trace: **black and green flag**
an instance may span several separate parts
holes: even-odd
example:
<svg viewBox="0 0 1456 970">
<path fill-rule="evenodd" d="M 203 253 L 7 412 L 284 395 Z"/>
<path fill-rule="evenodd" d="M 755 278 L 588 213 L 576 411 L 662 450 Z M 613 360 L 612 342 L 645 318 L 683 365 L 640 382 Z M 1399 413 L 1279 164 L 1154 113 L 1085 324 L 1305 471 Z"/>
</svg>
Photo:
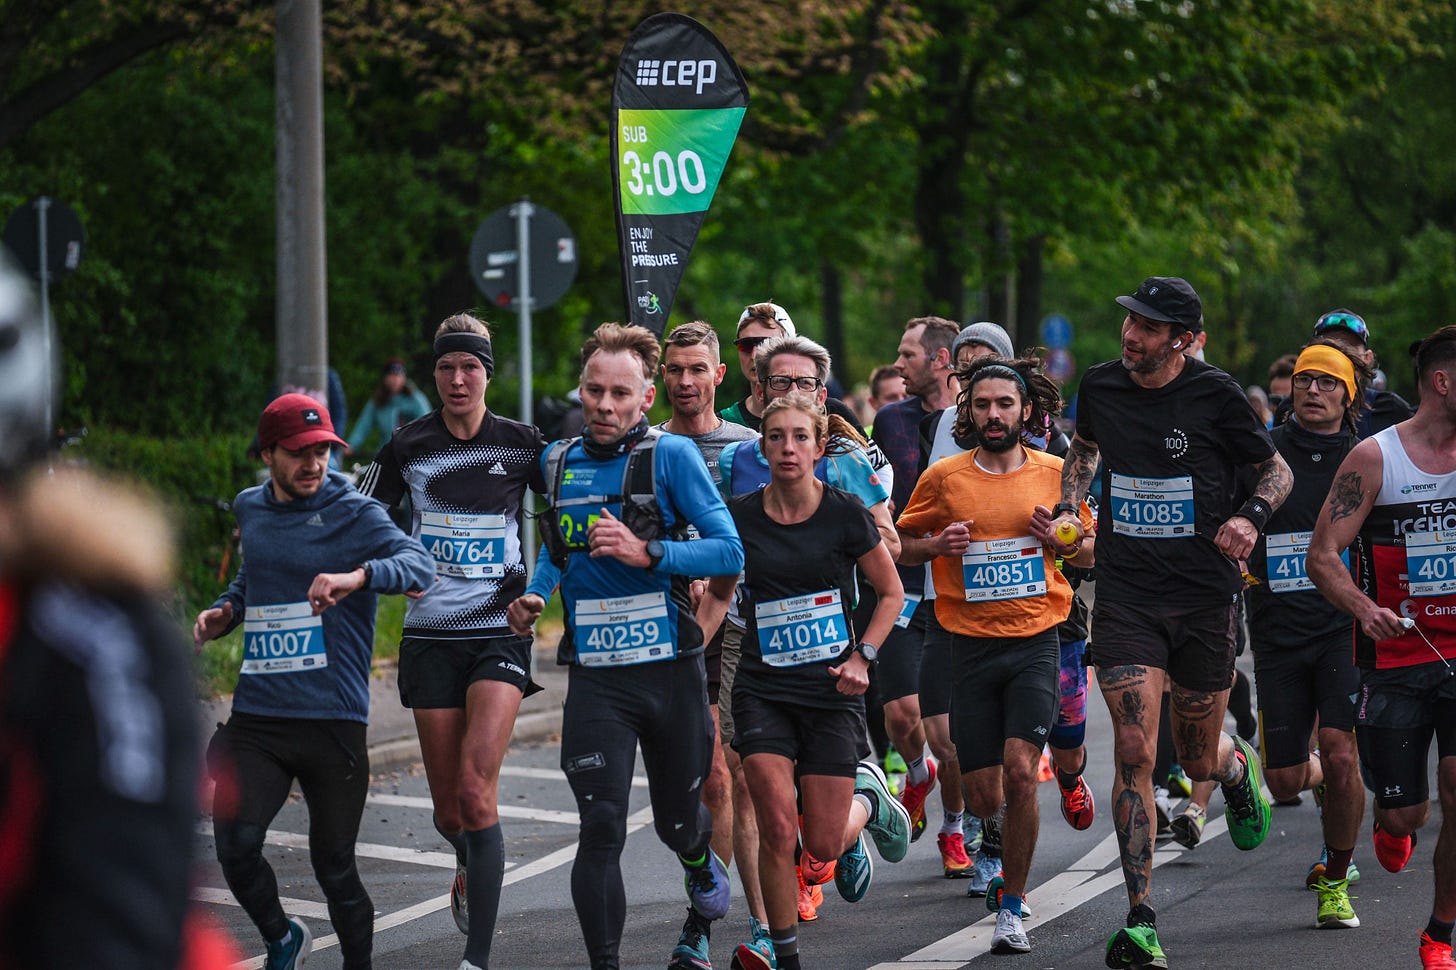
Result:
<svg viewBox="0 0 1456 970">
<path fill-rule="evenodd" d="M 640 24 L 623 47 L 613 92 L 612 171 L 624 288 L 629 321 L 662 334 L 693 246 L 731 152 L 748 103 L 748 89 L 739 68 L 717 38 L 701 24 L 681 14 L 668 13 L 651 16 Z"/>
</svg>

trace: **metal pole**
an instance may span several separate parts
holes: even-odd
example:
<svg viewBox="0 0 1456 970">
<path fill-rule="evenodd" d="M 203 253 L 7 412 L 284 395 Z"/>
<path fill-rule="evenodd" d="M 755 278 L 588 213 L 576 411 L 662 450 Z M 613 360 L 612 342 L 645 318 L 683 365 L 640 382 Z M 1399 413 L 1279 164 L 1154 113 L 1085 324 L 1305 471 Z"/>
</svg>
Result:
<svg viewBox="0 0 1456 970">
<path fill-rule="evenodd" d="M 56 375 L 53 367 L 52 350 L 53 342 L 51 313 L 48 293 L 49 287 L 48 248 L 48 210 L 52 199 L 43 195 L 36 200 L 37 220 L 38 271 L 43 334 L 43 346 L 45 366 L 52 369 L 52 378 Z M 54 418 L 53 413 L 55 388 L 54 379 L 48 383 L 44 407 L 45 430 L 48 439 L 54 430 Z M 49 457 L 51 442 L 48 440 L 47 453 Z"/>
<path fill-rule="evenodd" d="M 530 224 L 536 208 L 524 197 L 510 209 L 517 221 L 518 325 L 520 385 L 520 408 L 521 420 L 528 425 L 534 423 L 533 391 L 533 365 L 530 275 Z M 523 529 L 523 555 L 529 572 L 534 573 L 536 558 L 535 533 L 530 529 Z M 523 501 L 528 515 L 535 512 L 533 494 L 527 489 Z"/>
<path fill-rule="evenodd" d="M 281 392 L 300 391 L 327 403 L 328 374 L 325 236 L 323 182 L 323 121 L 321 63 L 321 0 L 276 0 L 275 64 L 277 278 L 276 313 L 278 386 Z"/>
</svg>

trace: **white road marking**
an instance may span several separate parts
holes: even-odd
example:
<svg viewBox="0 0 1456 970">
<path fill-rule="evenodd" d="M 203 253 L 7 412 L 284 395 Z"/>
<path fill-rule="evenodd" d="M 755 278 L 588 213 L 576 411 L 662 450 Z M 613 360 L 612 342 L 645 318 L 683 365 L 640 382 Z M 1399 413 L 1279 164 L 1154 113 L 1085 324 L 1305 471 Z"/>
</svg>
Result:
<svg viewBox="0 0 1456 970">
<path fill-rule="evenodd" d="M 356 856 L 427 866 L 452 870 L 456 869 L 456 860 L 454 854 L 406 848 L 402 847 L 361 842 L 356 844 L 355 850 Z M 269 829 L 265 839 L 266 844 L 282 847 L 307 850 L 309 844 L 308 835 Z M 211 822 L 198 823 L 197 832 L 209 838 L 213 836 Z M 507 862 L 507 869 L 513 864 Z"/>
<path fill-rule="evenodd" d="M 565 775 L 561 770 L 503 765 L 500 772 L 502 776 L 525 778 L 537 780 L 558 781 L 566 781 Z M 632 780 L 632 787 L 643 788 L 649 786 L 645 776 L 634 776 Z"/>
<path fill-rule="evenodd" d="M 327 921 L 329 917 L 327 905 L 320 903 L 280 896 L 280 902 L 286 914 Z M 228 889 L 199 886 L 192 889 L 190 896 L 195 901 L 218 905 L 241 906 Z"/>
<path fill-rule="evenodd" d="M 580 823 L 579 815 L 573 811 L 561 811 L 502 805 L 498 809 L 498 814 L 502 817 L 576 826 Z M 368 796 L 367 801 L 371 804 L 387 805 L 429 810 L 433 810 L 433 802 L 430 797 L 381 794 Z"/>
</svg>

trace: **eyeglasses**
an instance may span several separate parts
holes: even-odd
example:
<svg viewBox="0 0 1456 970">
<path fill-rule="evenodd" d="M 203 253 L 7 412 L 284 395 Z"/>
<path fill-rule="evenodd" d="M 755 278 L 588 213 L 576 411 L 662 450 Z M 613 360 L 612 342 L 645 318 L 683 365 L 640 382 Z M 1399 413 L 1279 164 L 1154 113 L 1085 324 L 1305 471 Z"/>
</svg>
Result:
<svg viewBox="0 0 1456 970">
<path fill-rule="evenodd" d="M 1298 389 L 1305 390 L 1310 388 L 1311 384 L 1315 385 L 1321 392 L 1328 393 L 1334 392 L 1342 383 L 1339 379 L 1333 376 L 1322 374 L 1301 373 L 1296 375 L 1292 379 L 1292 386 Z"/>
<path fill-rule="evenodd" d="M 1333 311 L 1321 317 L 1317 323 L 1314 330 L 1315 335 L 1322 335 L 1333 329 L 1344 329 L 1349 331 L 1366 343 L 1369 341 L 1369 330 L 1367 324 L 1359 315 L 1344 311 Z"/>
<path fill-rule="evenodd" d="M 806 391 L 815 391 L 824 386 L 824 382 L 815 376 L 806 376 L 796 377 L 784 375 L 772 375 L 767 380 L 767 386 L 776 391 L 786 391 L 793 387 Z"/>
<path fill-rule="evenodd" d="M 770 338 L 761 336 L 759 337 L 738 338 L 734 342 L 735 347 L 741 352 L 747 354 L 751 354 L 762 344 Z"/>
</svg>

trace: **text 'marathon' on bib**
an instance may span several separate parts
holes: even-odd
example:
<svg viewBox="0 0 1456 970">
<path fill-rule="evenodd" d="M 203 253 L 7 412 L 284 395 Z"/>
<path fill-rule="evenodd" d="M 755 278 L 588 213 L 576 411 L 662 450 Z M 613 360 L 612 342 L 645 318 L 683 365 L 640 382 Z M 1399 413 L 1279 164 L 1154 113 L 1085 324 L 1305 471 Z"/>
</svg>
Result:
<svg viewBox="0 0 1456 970">
<path fill-rule="evenodd" d="M 314 616 L 308 602 L 293 603 L 245 607 L 244 616 L 244 649 L 240 673 L 246 675 L 275 674 L 320 669 L 328 666 L 321 616 Z"/>
<path fill-rule="evenodd" d="M 505 552 L 506 520 L 503 514 L 463 514 L 422 511 L 420 541 L 436 562 L 437 574 L 462 578 L 502 578 L 505 574 Z"/>
<path fill-rule="evenodd" d="M 1114 533 L 1142 538 L 1168 539 L 1189 537 L 1195 534 L 1195 515 L 1192 476 L 1168 478 L 1135 477 L 1112 473 L 1110 477 L 1113 525 Z"/>
</svg>

